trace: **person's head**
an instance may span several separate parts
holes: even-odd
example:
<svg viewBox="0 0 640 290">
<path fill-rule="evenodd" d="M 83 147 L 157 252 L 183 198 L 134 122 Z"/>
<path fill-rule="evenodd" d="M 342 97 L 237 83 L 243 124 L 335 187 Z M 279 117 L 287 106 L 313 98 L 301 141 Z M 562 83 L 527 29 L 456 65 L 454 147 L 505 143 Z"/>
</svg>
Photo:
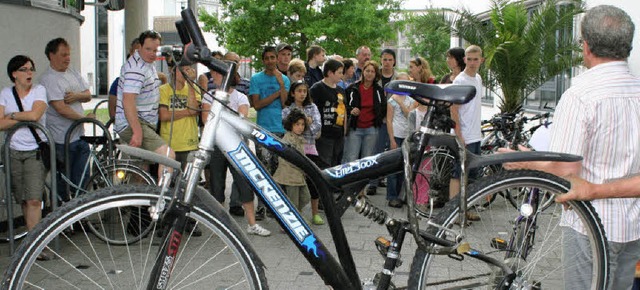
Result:
<svg viewBox="0 0 640 290">
<path fill-rule="evenodd" d="M 277 59 L 275 47 L 271 46 L 267 46 L 263 48 L 262 56 L 262 60 L 266 71 L 271 72 L 275 70 L 276 69 L 276 65 Z"/>
<path fill-rule="evenodd" d="M 229 51 L 224 55 L 223 60 L 231 61 L 237 63 L 235 64 L 239 64 L 240 60 L 240 56 L 237 53 Z"/>
<path fill-rule="evenodd" d="M 300 59 L 296 58 L 296 59 L 291 60 L 288 65 L 288 68 L 287 75 L 292 83 L 297 81 L 299 80 L 303 80 L 306 73 L 307 72 L 306 67 L 304 63 L 305 62 Z"/>
<path fill-rule="evenodd" d="M 277 61 L 278 67 L 283 69 L 287 69 L 290 62 L 292 58 L 292 54 L 293 48 L 292 46 L 286 43 L 281 43 L 276 46 L 277 57 Z"/>
<path fill-rule="evenodd" d="M 599 5 L 588 10 L 582 18 L 581 27 L 581 35 L 583 43 L 583 53 L 585 65 L 589 68 L 595 65 L 595 58 L 606 60 L 626 60 L 629 56 L 632 49 L 632 45 L 635 26 L 629 15 L 621 9 L 610 5 Z"/>
<path fill-rule="evenodd" d="M 378 63 L 372 60 L 366 62 L 362 68 L 363 72 L 361 77 L 363 83 L 374 83 L 379 81 L 381 77 L 381 76 Z"/>
<path fill-rule="evenodd" d="M 7 73 L 12 83 L 19 84 L 27 85 L 31 85 L 35 71 L 35 65 L 33 61 L 30 57 L 23 55 L 16 55 L 10 59 L 7 65 Z"/>
<path fill-rule="evenodd" d="M 330 59 L 324 63 L 323 70 L 323 74 L 325 81 L 332 84 L 336 84 L 341 81 L 341 80 L 343 76 L 343 72 L 344 64 L 341 62 L 337 60 L 333 59 Z"/>
<path fill-rule="evenodd" d="M 290 111 L 288 116 L 283 120 L 283 125 L 286 130 L 291 132 L 297 135 L 301 135 L 306 128 L 306 116 L 303 111 L 295 108 Z"/>
<path fill-rule="evenodd" d="M 185 65 L 181 66 L 172 66 L 170 70 L 172 74 L 172 80 L 177 84 L 184 84 L 185 80 L 185 77 L 182 72 L 184 72 L 187 76 L 187 78 L 191 79 L 195 79 L 195 73 L 196 75 L 195 68 L 194 70 L 191 66 Z"/>
<path fill-rule="evenodd" d="M 362 68 L 364 68 L 364 64 L 371 59 L 371 51 L 369 47 L 365 46 L 360 46 L 356 51 L 356 58 L 358 61 L 358 66 Z"/>
<path fill-rule="evenodd" d="M 347 79 L 351 79 L 353 76 L 355 72 L 355 65 L 352 59 L 344 59 L 343 62 L 344 66 L 343 71 L 343 78 Z"/>
<path fill-rule="evenodd" d="M 216 50 L 211 52 L 211 56 L 216 59 L 221 60 L 223 59 L 223 53 L 220 51 L 219 51 Z"/>
<path fill-rule="evenodd" d="M 388 69 L 387 70 L 393 69 L 396 65 L 396 52 L 391 49 L 384 49 L 381 53 L 382 70 Z"/>
<path fill-rule="evenodd" d="M 57 38 L 48 42 L 45 48 L 45 54 L 50 63 L 51 68 L 57 71 L 62 72 L 66 71 L 69 67 L 71 59 L 70 52 L 70 48 L 68 42 L 63 38 Z"/>
<path fill-rule="evenodd" d="M 307 56 L 307 62 L 315 62 L 316 66 L 322 64 L 325 60 L 325 56 L 326 52 L 325 51 L 321 46 L 316 45 L 312 45 L 306 50 Z"/>
<path fill-rule="evenodd" d="M 398 72 L 396 76 L 396 80 L 410 80 L 411 78 L 408 73 L 404 72 Z"/>
<path fill-rule="evenodd" d="M 464 71 L 471 76 L 475 76 L 484 60 L 482 50 L 479 46 L 475 45 L 471 45 L 465 49 L 465 57 L 464 59 L 466 66 Z"/>
<path fill-rule="evenodd" d="M 453 47 L 455 48 L 450 48 L 446 53 L 446 62 L 449 68 L 452 70 L 457 67 L 461 72 L 465 69 L 466 65 L 464 61 L 465 51 L 463 48 L 459 47 Z"/>
<path fill-rule="evenodd" d="M 415 81 L 423 83 L 428 83 L 433 77 L 429 64 L 427 60 L 423 58 L 418 56 L 410 61 L 409 68 L 409 74 Z"/>
<path fill-rule="evenodd" d="M 138 53 L 143 60 L 148 63 L 152 63 L 156 60 L 157 56 L 158 49 L 161 43 L 162 38 L 159 33 L 152 30 L 148 30 L 143 32 L 142 32 L 138 38 L 141 45 L 140 49 L 138 49 Z"/>
<path fill-rule="evenodd" d="M 136 50 L 140 49 L 141 45 L 139 39 L 140 38 L 135 38 L 131 41 L 127 57 L 128 59 Z"/>
<path fill-rule="evenodd" d="M 285 102 L 285 105 L 288 106 L 294 103 L 299 103 L 305 106 L 311 104 L 312 102 L 309 92 L 308 84 L 303 80 L 298 80 L 291 83 L 287 99 Z"/>
</svg>

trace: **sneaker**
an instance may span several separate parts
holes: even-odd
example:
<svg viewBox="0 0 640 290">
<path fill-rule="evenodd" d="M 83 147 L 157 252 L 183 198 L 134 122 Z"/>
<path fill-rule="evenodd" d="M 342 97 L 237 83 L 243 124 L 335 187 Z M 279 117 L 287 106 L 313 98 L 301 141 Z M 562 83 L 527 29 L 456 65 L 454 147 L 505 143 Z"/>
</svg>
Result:
<svg viewBox="0 0 640 290">
<path fill-rule="evenodd" d="M 396 208 L 402 208 L 403 205 L 401 200 L 397 199 L 394 199 L 388 202 L 388 206 Z"/>
<path fill-rule="evenodd" d="M 255 213 L 255 219 L 256 221 L 260 221 L 265 219 L 266 212 L 266 208 L 264 207 L 258 207 Z"/>
<path fill-rule="evenodd" d="M 244 211 L 242 207 L 240 206 L 233 206 L 229 208 L 229 213 L 234 216 L 244 217 Z"/>
<path fill-rule="evenodd" d="M 317 214 L 312 216 L 312 223 L 315 225 L 324 225 L 325 223 L 321 216 Z"/>
<path fill-rule="evenodd" d="M 253 226 L 248 226 L 247 228 L 247 232 L 250 234 L 261 236 L 267 236 L 271 235 L 271 232 L 268 230 L 262 227 L 258 224 L 254 224 Z"/>
</svg>

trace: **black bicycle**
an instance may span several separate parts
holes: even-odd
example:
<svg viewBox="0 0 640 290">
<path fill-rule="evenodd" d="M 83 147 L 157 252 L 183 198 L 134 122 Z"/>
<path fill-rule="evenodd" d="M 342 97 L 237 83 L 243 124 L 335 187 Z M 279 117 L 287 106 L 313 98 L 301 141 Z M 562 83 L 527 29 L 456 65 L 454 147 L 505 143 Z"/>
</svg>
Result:
<svg viewBox="0 0 640 290">
<path fill-rule="evenodd" d="M 482 220 L 468 225 L 465 216 L 467 209 L 485 196 L 510 187 L 538 187 L 554 196 L 567 191 L 569 183 L 552 175 L 531 171 L 515 171 L 498 174 L 465 188 L 467 169 L 505 162 L 531 160 L 577 161 L 579 157 L 569 155 L 543 152 L 502 154 L 489 157 L 481 157 L 467 154 L 454 136 L 432 130 L 433 105 L 424 119 L 420 130 L 412 135 L 401 148 L 331 168 L 321 170 L 302 154 L 266 131 L 225 108 L 226 93 L 217 90 L 212 111 L 206 124 L 198 150 L 184 172 L 174 177 L 166 170 L 159 186 L 120 186 L 104 189 L 66 204 L 47 217 L 27 237 L 4 274 L 2 289 L 41 288 L 95 288 L 198 289 L 223 288 L 268 289 L 263 263 L 240 228 L 207 191 L 196 185 L 215 143 L 269 208 L 288 236 L 326 284 L 336 289 L 359 289 L 362 285 L 340 218 L 348 206 L 388 228 L 390 239 L 375 244 L 386 259 L 374 281 L 377 289 L 394 289 L 406 287 L 411 289 L 442 288 L 462 289 L 482 287 L 506 289 L 562 288 L 564 264 L 573 257 L 563 257 L 559 239 L 558 215 L 535 211 L 538 206 L 529 211 L 498 208 L 499 202 L 481 213 Z M 369 179 L 404 171 L 406 182 L 412 183 L 427 146 L 448 146 L 463 168 L 460 198 L 451 201 L 431 220 L 416 213 L 411 185 L 405 187 L 409 207 L 407 219 L 393 218 L 359 194 Z M 243 137 L 270 150 L 306 172 L 320 193 L 338 258 L 334 257 L 293 206 L 247 145 Z M 130 205 L 148 208 L 152 218 L 157 220 L 150 234 L 134 245 L 115 246 L 88 235 L 65 236 L 64 229 L 74 222 L 104 211 L 115 212 Z M 570 212 L 581 225 L 589 241 L 589 252 L 593 258 L 592 289 L 604 289 L 608 278 L 607 243 L 599 219 L 591 205 L 581 202 L 569 202 Z M 464 104 L 474 97 L 475 89 L 470 86 L 441 86 L 394 80 L 386 89 L 413 96 L 420 103 L 430 105 L 437 103 Z M 212 59 L 191 12 L 185 9 L 177 26 L 184 44 L 194 41 L 185 47 L 185 57 L 196 60 L 229 77 L 235 66 Z M 497 240 L 503 233 L 510 238 L 514 233 L 513 218 L 526 215 L 537 219 L 535 240 L 537 247 L 530 243 L 523 254 L 522 238 L 507 239 L 507 246 Z M 406 238 L 412 237 L 417 245 L 412 262 L 408 281 L 392 281 Z M 179 163 L 164 156 L 121 145 L 122 152 L 166 165 L 179 172 Z M 35 258 L 45 249 L 52 251 L 59 262 L 40 262 Z M 196 223 L 202 231 L 202 237 L 194 238 L 184 227 L 190 220 Z M 569 220 L 563 220 L 565 226 L 578 226 Z M 124 232 L 128 225 L 123 221 L 121 227 Z M 556 210 L 561 211 L 561 206 L 548 206 Z M 552 201 L 538 200 L 539 204 Z"/>
</svg>

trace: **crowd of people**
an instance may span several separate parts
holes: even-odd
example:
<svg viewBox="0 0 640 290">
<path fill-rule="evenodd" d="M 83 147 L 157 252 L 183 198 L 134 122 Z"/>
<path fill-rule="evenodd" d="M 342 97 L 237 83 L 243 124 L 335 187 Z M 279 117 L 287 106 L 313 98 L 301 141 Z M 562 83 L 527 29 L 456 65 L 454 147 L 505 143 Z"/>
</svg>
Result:
<svg viewBox="0 0 640 290">
<path fill-rule="evenodd" d="M 425 58 L 418 56 L 408 62 L 408 72 L 397 72 L 395 50 L 385 49 L 379 54 L 381 64 L 373 60 L 370 47 L 360 46 L 353 57 L 328 56 L 322 47 L 313 44 L 305 52 L 305 60 L 291 57 L 298 54 L 290 44 L 281 43 L 263 48 L 261 59 L 264 69 L 247 80 L 235 72 L 229 91 L 231 108 L 246 117 L 251 106 L 257 111 L 257 124 L 290 144 L 322 168 L 339 165 L 399 147 L 424 116 L 425 108 L 408 97 L 386 93 L 383 88 L 389 82 L 396 79 L 427 83 L 437 82 Z M 569 199 L 592 200 L 603 222 L 612 252 L 611 289 L 626 289 L 633 277 L 633 266 L 640 256 L 640 203 L 639 178 L 633 176 L 640 172 L 640 118 L 640 80 L 630 74 L 627 62 L 633 40 L 634 24 L 625 12 L 616 7 L 601 5 L 587 11 L 580 26 L 584 61 L 587 71 L 574 79 L 571 88 L 564 93 L 557 107 L 549 150 L 585 156 L 581 163 L 531 162 L 505 165 L 509 168 L 533 168 L 568 177 L 573 186 L 571 192 L 558 198 L 562 202 Z M 53 140 L 48 140 L 44 134 L 25 128 L 18 129 L 10 142 L 12 190 L 15 198 L 22 206 L 27 228 L 31 230 L 40 219 L 45 171 L 39 151 L 39 140 L 54 142 L 59 159 L 64 160 L 64 143 L 69 142 L 71 182 L 80 182 L 90 147 L 79 137 L 84 134 L 82 126 L 78 126 L 65 141 L 65 135 L 74 121 L 86 117 L 81 104 L 91 99 L 87 82 L 70 65 L 71 47 L 63 38 L 55 38 L 47 44 L 44 52 L 50 64 L 37 82 L 33 79 L 37 68 L 32 59 L 23 55 L 14 56 L 7 65 L 7 73 L 13 85 L 0 91 L 0 129 L 5 130 L 22 121 L 38 122 L 52 132 Z M 130 52 L 118 78 L 111 87 L 109 112 L 122 142 L 174 158 L 185 165 L 188 153 L 197 149 L 199 129 L 206 121 L 213 99 L 186 81 L 197 79 L 202 88 L 213 90 L 221 85 L 222 76 L 214 70 L 198 76 L 191 67 L 173 64 L 167 81 L 162 82 L 154 64 L 162 38 L 155 31 L 145 31 L 132 43 Z M 478 73 L 484 59 L 482 49 L 474 44 L 464 48 L 451 48 L 445 53 L 450 72 L 437 83 L 469 85 L 477 87 L 475 98 L 468 104 L 451 106 L 450 114 L 456 125 L 453 131 L 470 152 L 480 153 L 480 106 L 482 79 Z M 210 193 L 221 203 L 225 202 L 225 180 L 228 167 L 234 178 L 229 204 L 231 214 L 246 216 L 248 233 L 263 236 L 272 234 L 256 222 L 265 218 L 267 211 L 261 202 L 255 205 L 253 192 L 228 163 L 222 152 L 214 150 L 207 175 Z M 319 194 L 301 170 L 262 148 L 256 148 L 257 156 L 299 210 L 309 206 L 311 224 L 324 225 L 319 206 Z M 402 174 L 386 177 L 386 198 L 390 207 L 401 208 Z M 576 289 L 588 289 L 589 277 L 582 277 L 589 262 L 586 257 L 564 263 L 580 263 L 581 267 L 566 267 L 577 271 L 567 276 Z M 563 232 L 565 250 L 578 257 L 582 236 L 579 229 L 566 228 Z M 380 179 L 371 181 L 366 188 L 367 194 L 375 194 L 384 181 Z M 236 63 L 241 59 L 235 52 L 213 55 Z M 454 172 L 448 199 L 456 195 L 459 181 Z M 58 192 L 62 201 L 70 198 L 60 180 Z M 428 198 L 418 195 L 417 208 L 424 207 Z"/>
</svg>

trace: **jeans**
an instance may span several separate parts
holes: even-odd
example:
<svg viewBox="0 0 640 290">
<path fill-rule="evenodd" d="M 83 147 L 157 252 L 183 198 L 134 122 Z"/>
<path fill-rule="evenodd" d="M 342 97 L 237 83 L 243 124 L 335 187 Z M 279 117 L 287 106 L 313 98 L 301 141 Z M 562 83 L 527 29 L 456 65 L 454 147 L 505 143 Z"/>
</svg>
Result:
<svg viewBox="0 0 640 290">
<path fill-rule="evenodd" d="M 368 128 L 362 128 L 352 129 L 346 137 L 345 140 L 343 163 L 354 161 L 358 159 L 373 155 L 375 152 L 378 135 L 378 128 L 374 127 Z"/>
<path fill-rule="evenodd" d="M 592 259 L 587 237 L 568 227 L 562 227 L 563 241 L 562 239 L 565 289 L 591 289 Z M 640 240 L 623 243 L 608 242 L 609 250 L 610 264 L 609 262 L 610 276 L 609 283 L 607 289 L 631 289 L 634 281 L 635 267 L 636 263 L 640 258 Z"/>
<path fill-rule="evenodd" d="M 318 156 L 327 167 L 335 166 L 341 164 L 341 158 L 343 154 L 344 146 L 344 137 L 340 137 L 335 139 L 325 137 L 321 137 L 316 140 L 316 147 L 318 152 Z"/>
<path fill-rule="evenodd" d="M 404 179 L 404 172 L 393 174 L 387 176 L 387 194 L 386 199 L 389 201 L 399 199 L 400 193 Z M 404 138 L 400 138 L 394 137 L 396 143 L 399 147 L 403 145 Z"/>
<path fill-rule="evenodd" d="M 64 159 L 64 144 L 56 144 L 56 152 L 57 160 L 64 160 L 66 167 L 66 162 L 68 162 L 70 171 L 68 176 L 64 170 L 57 173 L 57 183 L 58 197 L 63 201 L 67 201 L 71 199 L 71 193 L 77 191 L 74 187 L 66 183 L 62 178 L 60 174 L 64 174 L 73 184 L 83 189 L 90 176 L 88 176 L 88 170 L 85 172 L 85 167 L 90 154 L 89 144 L 82 140 L 77 140 L 77 141 L 69 143 L 68 160 Z M 70 191 L 66 191 L 68 187 Z"/>
<path fill-rule="evenodd" d="M 382 125 L 378 130 L 378 137 L 376 143 L 376 148 L 374 153 L 372 154 L 377 154 L 385 152 L 389 148 L 390 144 L 388 132 L 386 126 L 386 122 L 382 124 Z M 373 187 L 377 187 L 382 179 L 384 178 L 382 176 L 381 178 L 375 179 L 371 179 L 369 183 L 369 185 Z"/>
<path fill-rule="evenodd" d="M 228 161 L 220 150 L 216 146 L 216 150 L 211 154 L 209 176 L 210 181 L 209 188 L 210 192 L 218 202 L 223 203 L 225 202 L 225 195 L 227 168 L 231 171 L 233 178 L 232 186 L 229 204 L 230 207 L 234 207 L 241 206 L 241 203 L 250 201 L 251 200 L 241 200 L 248 198 L 245 196 L 250 195 L 249 198 L 253 197 L 253 193 L 246 183 L 241 178 L 233 167 L 229 165 Z"/>
</svg>

